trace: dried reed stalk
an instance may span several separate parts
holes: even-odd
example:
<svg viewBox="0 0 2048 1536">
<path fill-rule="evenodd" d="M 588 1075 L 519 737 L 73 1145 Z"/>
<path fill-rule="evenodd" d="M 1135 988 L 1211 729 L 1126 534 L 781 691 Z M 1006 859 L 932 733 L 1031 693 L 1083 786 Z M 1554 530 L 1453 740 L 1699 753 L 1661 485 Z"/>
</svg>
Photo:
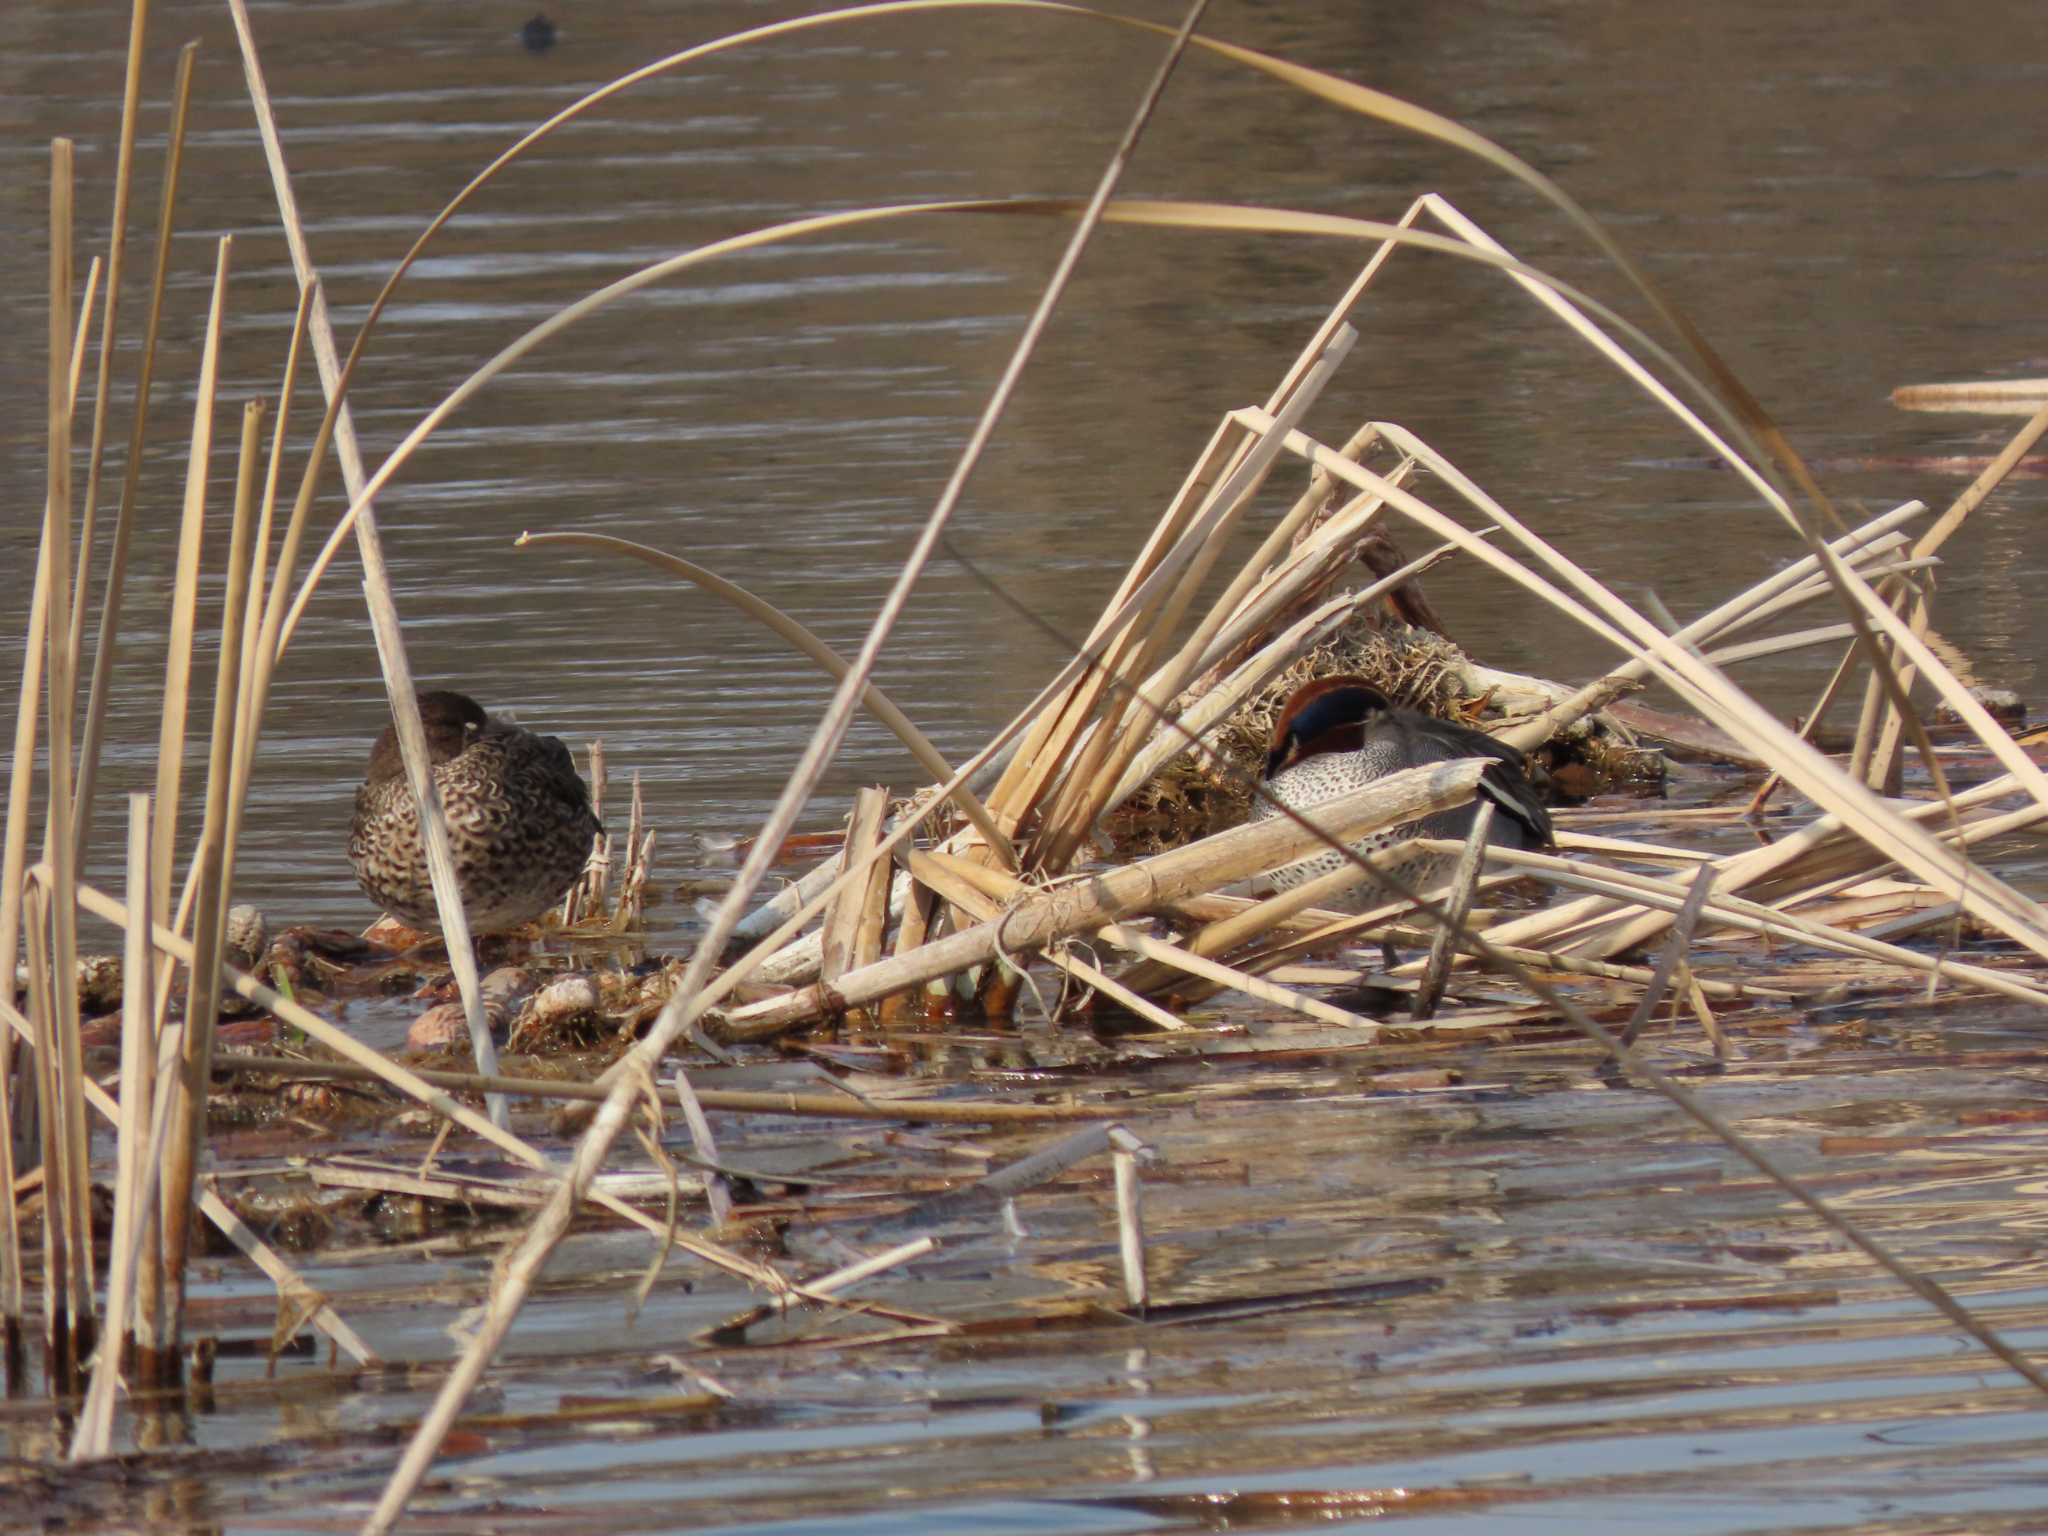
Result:
<svg viewBox="0 0 2048 1536">
<path fill-rule="evenodd" d="M 170 890 L 182 780 L 184 744 L 208 470 L 211 458 L 212 424 L 231 237 L 222 237 L 217 243 L 215 272 L 197 382 L 169 629 L 154 796 L 152 910 L 170 912 Z"/>
<path fill-rule="evenodd" d="M 237 810 L 248 780 L 243 758 L 253 758 L 255 740 L 260 731 L 259 695 L 267 703 L 270 663 L 263 641 L 266 595 L 271 581 L 269 561 L 293 400 L 311 309 L 312 289 L 301 286 L 279 390 L 259 517 L 250 562 L 250 582 L 243 633 L 244 687 L 237 711 L 242 727 L 237 750 Z M 288 586 L 291 572 L 281 570 L 277 579 Z"/>
<path fill-rule="evenodd" d="M 137 368 L 136 390 L 120 500 L 108 560 L 78 774 L 78 845 L 81 864 L 89 845 L 96 800 L 98 767 L 117 645 L 128 558 L 144 460 L 154 371 L 175 221 L 177 192 L 182 168 L 197 43 L 187 43 L 180 51 L 172 94 L 172 106 L 150 294 Z"/>
<path fill-rule="evenodd" d="M 1916 558 L 1932 557 L 1970 515 L 2003 481 L 2048 432 L 2048 404 L 2042 404 L 2000 452 L 1917 541 L 1912 552 Z M 1895 774 L 1905 725 L 1897 710 L 1889 705 L 1872 755 L 1871 782 L 1889 786 Z M 1924 593 L 1916 597 L 1910 624 L 1915 635 L 1925 636 L 1929 621 L 1929 605 Z M 1901 690 L 1911 689 L 1915 670 L 1909 665 L 1899 671 Z"/>
<path fill-rule="evenodd" d="M 1858 933 L 1817 923 L 1797 915 L 1724 894 L 1717 889 L 1702 913 L 1702 922 L 1812 944 L 1930 977 L 1968 982 L 1978 988 L 2038 1005 L 2048 1003 L 2048 992 L 1995 970 L 1885 944 Z M 1548 883 L 1627 899 L 1635 904 L 1659 907 L 1673 916 L 1683 910 L 1690 892 L 1677 883 L 1618 869 L 1597 869 L 1582 861 L 1568 861 L 1528 850 L 1495 849 L 1496 858 L 1528 871 Z M 1430 846 L 1449 847 L 1440 840 L 1425 840 Z"/>
<path fill-rule="evenodd" d="M 173 1347 L 182 1336 L 187 1262 L 198 1165 L 205 1138 L 211 1061 L 220 1000 L 220 967 L 226 904 L 233 874 L 233 850 L 228 837 L 234 786 L 234 759 L 238 737 L 237 704 L 242 695 L 241 650 L 254 525 L 263 407 L 252 400 L 244 408 L 216 673 L 204 810 L 195 861 L 197 874 L 193 928 L 193 959 L 188 974 L 186 1009 L 173 1122 L 164 1167 L 161 1201 L 167 1327 Z"/>
<path fill-rule="evenodd" d="M 842 977 L 832 986 L 819 985 L 730 1011 L 719 1031 L 728 1040 L 752 1040 L 770 1037 L 805 1019 L 874 1001 L 892 992 L 991 961 L 1000 954 L 1033 952 L 1054 941 L 1295 860 L 1332 839 L 1349 843 L 1375 829 L 1413 819 L 1463 802 L 1474 792 L 1481 764 L 1473 759 L 1394 774 L 1317 807 L 1315 823 L 1278 818 L 1242 826 L 1090 879 L 1086 884 L 1051 887 L 997 919 L 929 943 L 915 952 Z"/>
<path fill-rule="evenodd" d="M 401 753 L 415 801 L 436 907 L 463 1005 L 475 1059 L 482 1070 L 495 1073 L 496 1055 L 483 1005 L 472 941 L 455 878 L 446 824 L 432 778 L 429 756 L 388 573 L 345 392 L 345 382 L 324 299 L 309 252 L 250 25 L 245 0 L 230 0 L 245 76 L 294 270 L 302 287 L 313 286 L 309 323 L 316 362 L 329 403 L 300 495 L 308 498 L 330 436 L 349 491 L 365 596 Z M 486 1099 L 491 1123 L 503 1130 L 509 1109 L 501 1096 Z"/>
<path fill-rule="evenodd" d="M 838 898 L 826 910 L 820 977 L 828 983 L 859 965 L 858 940 L 868 900 L 868 889 L 878 876 L 883 883 L 882 896 L 886 902 L 887 863 L 869 858 L 879 842 L 881 823 L 887 804 L 887 792 L 878 786 L 867 786 L 857 791 L 842 852 L 842 870 L 851 870 L 865 863 L 870 879 L 845 884 Z"/>
<path fill-rule="evenodd" d="M 645 814 L 642 783 L 639 770 L 635 768 L 632 778 L 632 792 L 627 839 L 628 860 L 622 883 L 614 927 L 619 932 L 636 931 L 643 926 L 645 893 L 650 876 L 651 856 L 655 835 L 652 830 L 644 830 Z"/>
<path fill-rule="evenodd" d="M 100 331 L 100 345 L 86 481 L 81 511 L 73 624 L 68 633 L 70 673 L 76 678 L 82 662 L 83 620 L 87 602 L 87 583 L 91 568 L 101 466 L 111 395 L 112 361 L 118 337 L 119 306 L 132 178 L 143 52 L 148 10 L 147 0 L 134 0 L 128 41 L 107 254 L 105 306 Z"/>
<path fill-rule="evenodd" d="M 1624 1045 L 1632 1045 L 1648 1023 L 1671 981 L 1674 972 L 1684 962 L 1694 930 L 1714 885 L 1712 866 L 1703 865 L 1698 871 L 1673 924 L 1670 934 L 1636 1008 L 1617 1035 Z"/>
<path fill-rule="evenodd" d="M 651 1063 L 694 1019 L 691 1006 L 703 1007 L 697 995 L 778 845 L 815 788 L 846 729 L 881 648 L 931 554 L 1087 242 L 1188 39 L 1206 0 L 1196 0 L 1109 164 L 960 459 L 827 714 L 819 726 L 671 1000 L 632 1058 Z M 580 1194 L 622 1128 L 634 1081 L 622 1072 L 579 1148 L 568 1180 L 500 1271 L 503 1286 L 490 1312 L 415 1435 L 366 1526 L 366 1536 L 387 1531 L 426 1472 L 444 1435 L 519 1311 L 546 1258 L 565 1229 Z"/>
<path fill-rule="evenodd" d="M 80 1296 L 75 1248 L 79 1240 L 73 1191 L 76 1180 L 89 1175 L 73 1167 L 64 1107 L 68 1092 L 62 1064 L 62 1049 L 57 1040 L 56 994 L 72 987 L 53 985 L 50 951 L 50 892 L 42 882 L 32 881 L 27 891 L 25 933 L 28 964 L 28 1011 L 33 1031 L 36 1117 L 44 1185 L 44 1218 L 42 1224 L 43 1288 L 43 1336 L 48 1374 L 57 1392 L 75 1392 L 75 1379 L 84 1354 L 77 1327 L 90 1308 L 90 1236 L 87 1228 L 86 1287 Z M 16 1198 L 10 1187 L 5 1198 Z"/>
<path fill-rule="evenodd" d="M 280 1309 L 279 1342 L 296 1332 L 300 1323 L 313 1323 L 360 1366 L 376 1366 L 382 1362 L 374 1350 L 336 1313 L 327 1298 L 311 1286 L 290 1264 L 259 1238 L 221 1198 L 212 1177 L 203 1181 L 198 1192 L 198 1204 L 219 1231 L 277 1287 Z"/>
<path fill-rule="evenodd" d="M 1004 902 L 1030 890 L 1019 880 L 965 858 L 903 849 L 898 856 L 921 886 L 936 893 L 973 922 L 988 922 L 1000 919 Z M 1045 951 L 1045 958 L 1063 972 L 1165 1030 L 1178 1031 L 1187 1027 L 1181 1020 L 1118 983 L 1114 978 L 1060 946 Z M 899 992 L 883 1002 L 898 1001 L 906 995 Z M 998 957 L 1006 964 L 1014 965 L 1007 955 Z M 898 956 L 909 953 L 899 948 Z"/>
<path fill-rule="evenodd" d="M 1928 882 L 1966 902 L 1973 913 L 2036 953 L 2048 955 L 2048 911 L 1988 873 L 1975 869 L 1836 768 L 1691 651 L 1657 629 L 1597 581 L 1534 534 L 1454 468 L 1399 428 L 1387 427 L 1389 438 L 1396 436 L 1464 496 L 1569 579 L 1600 612 L 1594 611 L 1398 488 L 1386 487 L 1388 502 L 1441 537 L 1450 538 L 1625 651 L 1648 658 L 1654 672 L 1717 725 L 1784 768 L 1788 780 L 1823 807 L 1840 815 L 1872 844 Z M 1297 449 L 1366 489 L 1384 482 L 1302 438 Z M 1854 579 L 1838 562 L 1833 570 L 1845 585 Z"/>
<path fill-rule="evenodd" d="M 1444 991 L 1454 947 L 1454 934 L 1467 923 L 1477 880 L 1484 860 L 1495 807 L 1493 800 L 1483 799 L 1477 804 L 1472 825 L 1466 834 L 1450 882 L 1450 893 L 1446 900 L 1413 999 L 1411 1017 L 1418 1022 L 1431 1019 Z"/>
<path fill-rule="evenodd" d="M 45 647 L 50 742 L 44 848 L 47 887 L 32 910 L 31 957 L 43 944 L 44 986 L 52 989 L 36 1017 L 50 1033 L 37 1046 L 44 1097 L 41 1110 L 45 1155 L 45 1226 L 62 1232 L 54 1263 L 46 1264 L 45 1287 L 65 1289 L 60 1316 L 53 1317 L 50 1338 L 57 1378 L 67 1392 L 93 1340 L 92 1256 L 89 1139 L 81 1096 L 84 1073 L 78 1031 L 73 762 L 72 568 L 71 545 L 73 370 L 73 144 L 60 137 L 51 143 L 47 401 L 47 473 L 44 543 L 49 555 L 47 624 L 43 635 L 30 640 Z"/>
<path fill-rule="evenodd" d="M 1127 623 L 1134 638 L 1113 674 L 1108 664 L 1091 674 L 1098 694 L 1107 698 L 1093 735 L 1084 741 L 1028 852 L 1031 867 L 1043 873 L 1062 873 L 1092 829 L 1131 759 L 1136 755 L 1173 697 L 1192 681 L 1201 652 L 1194 652 L 1149 695 L 1134 687 L 1156 667 L 1169 638 L 1229 531 L 1241 516 L 1281 452 L 1288 432 L 1304 417 L 1357 340 L 1355 331 L 1339 326 L 1276 415 L 1274 429 L 1254 443 L 1196 513 L 1187 530 L 1160 565 L 1176 569 L 1174 582 L 1152 614 L 1142 610 Z"/>
<path fill-rule="evenodd" d="M 149 943 L 150 815 L 147 795 L 130 794 L 126 892 L 129 908 L 143 918 L 128 929 L 124 944 L 120 1122 L 118 1130 L 113 1230 L 108 1260 L 103 1334 L 86 1401 L 68 1454 L 74 1461 L 109 1455 L 115 1395 L 124 1355 L 134 1350 L 139 1331 L 130 1322 L 130 1311 L 140 1296 L 146 1313 L 154 1317 L 161 1307 L 161 1270 L 144 1292 L 138 1290 L 138 1264 L 150 1269 L 160 1262 L 160 1251 L 142 1241 L 149 1227 L 143 1220 L 143 1187 L 153 1182 L 154 1168 L 145 1158 L 154 1088 L 153 949 Z"/>
<path fill-rule="evenodd" d="M 901 906 L 894 953 L 900 959 L 916 951 L 928 938 L 936 904 L 932 888 L 905 877 L 905 898 Z M 919 993 L 907 991 L 890 995 L 879 1003 L 878 1017 L 885 1024 L 895 1024 L 913 1016 L 913 1005 L 919 1001 Z"/>
<path fill-rule="evenodd" d="M 47 503 L 32 586 L 29 628 L 24 640 L 23 663 L 0 871 L 0 952 L 11 966 L 20 945 L 23 883 L 37 727 L 40 718 L 44 664 L 49 648 L 51 509 Z M 0 1202 L 0 1344 L 8 1383 L 13 1382 L 23 1332 L 24 1294 L 18 1216 L 13 1199 Z M 0 1191 L 15 1188 L 17 1136 L 12 1107 L 16 1074 L 15 1029 L 0 1027 Z M 74 412 L 90 323 L 90 292 L 77 318 L 76 339 L 70 348 L 66 398 L 66 413 Z"/>
<path fill-rule="evenodd" d="M 766 626 L 835 679 L 844 679 L 850 667 L 844 658 L 804 625 L 754 593 L 687 559 L 635 542 L 595 533 L 571 531 L 539 534 L 521 533 L 514 546 L 579 545 L 619 554 L 690 581 Z M 942 783 L 954 775 L 932 742 L 888 696 L 870 682 L 860 698 L 864 707 L 899 739 L 925 771 Z M 1016 853 L 981 801 L 963 786 L 952 794 L 952 802 L 1012 868 L 1016 865 Z"/>
<path fill-rule="evenodd" d="M 1152 1156 L 1151 1149 L 1119 1125 L 1110 1128 L 1118 1221 L 1120 1257 L 1128 1305 L 1142 1312 L 1149 1301 L 1139 1173 L 1139 1158 Z"/>
</svg>

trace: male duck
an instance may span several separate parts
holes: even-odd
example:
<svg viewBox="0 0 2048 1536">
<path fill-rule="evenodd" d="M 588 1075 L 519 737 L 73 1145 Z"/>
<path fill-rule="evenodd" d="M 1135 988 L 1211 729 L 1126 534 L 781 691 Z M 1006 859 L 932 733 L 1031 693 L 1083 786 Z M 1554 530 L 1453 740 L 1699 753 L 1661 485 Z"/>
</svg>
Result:
<svg viewBox="0 0 2048 1536">
<path fill-rule="evenodd" d="M 1488 840 L 1491 846 L 1537 849 L 1553 846 L 1550 817 L 1529 780 L 1522 753 L 1482 731 L 1392 706 L 1386 696 L 1360 677 L 1345 675 L 1315 679 L 1296 690 L 1281 709 L 1261 781 L 1269 800 L 1298 813 L 1403 769 L 1471 757 L 1490 758 L 1478 791 L 1497 807 Z M 1369 835 L 1351 846 L 1361 855 L 1388 848 L 1412 836 L 1463 840 L 1469 835 L 1477 811 L 1475 802 Z M 1338 868 L 1347 861 L 1334 849 L 1327 849 L 1273 872 L 1272 884 L 1285 891 Z M 1419 852 L 1388 871 L 1411 887 L 1424 888 L 1446 877 L 1453 858 Z M 1369 880 L 1331 903 L 1340 910 L 1361 911 L 1381 901 Z M 1252 819 L 1261 820 L 1281 813 L 1263 796 L 1253 804 Z"/>
</svg>

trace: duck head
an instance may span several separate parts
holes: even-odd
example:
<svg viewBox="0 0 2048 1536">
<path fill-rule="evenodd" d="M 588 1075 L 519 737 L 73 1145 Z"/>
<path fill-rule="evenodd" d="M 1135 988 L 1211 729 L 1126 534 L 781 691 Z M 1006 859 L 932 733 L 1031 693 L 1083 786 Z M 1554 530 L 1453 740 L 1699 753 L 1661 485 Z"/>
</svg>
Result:
<svg viewBox="0 0 2048 1536">
<path fill-rule="evenodd" d="M 1393 708 L 1387 696 L 1358 676 L 1340 675 L 1316 679 L 1301 686 L 1287 699 L 1276 721 L 1263 776 L 1269 780 L 1294 764 L 1321 753 L 1358 751 L 1364 747 L 1366 727 L 1373 717 Z"/>
<path fill-rule="evenodd" d="M 459 755 L 488 722 L 488 715 L 476 701 L 459 692 L 436 690 L 419 694 L 417 701 L 432 764 L 441 764 Z M 373 785 L 403 775 L 403 764 L 394 726 L 387 725 L 373 746 L 367 780 Z"/>
</svg>

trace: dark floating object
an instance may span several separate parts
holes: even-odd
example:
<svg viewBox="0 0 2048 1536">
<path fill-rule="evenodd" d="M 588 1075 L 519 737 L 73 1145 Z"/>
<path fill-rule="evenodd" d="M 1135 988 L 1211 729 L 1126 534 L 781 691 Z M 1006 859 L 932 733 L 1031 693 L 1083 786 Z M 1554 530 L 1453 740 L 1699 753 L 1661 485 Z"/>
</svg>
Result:
<svg viewBox="0 0 2048 1536">
<path fill-rule="evenodd" d="M 523 25 L 521 35 L 522 41 L 527 50 L 534 53 L 544 52 L 553 46 L 558 33 L 555 25 L 545 13 L 537 13 Z"/>
<path fill-rule="evenodd" d="M 503 932 L 529 922 L 554 904 L 583 870 L 600 827 L 568 749 L 559 739 L 534 734 L 488 715 L 473 699 L 452 691 L 432 691 L 418 696 L 435 783 L 446 815 L 459 890 L 472 931 Z M 373 747 L 366 782 L 357 790 L 349 853 L 358 881 L 372 900 L 409 926 L 435 932 L 440 928 L 411 790 L 407 783 L 394 727 L 387 726 Z"/>
<path fill-rule="evenodd" d="M 1554 840 L 1548 814 L 1529 779 L 1522 753 L 1482 731 L 1392 706 L 1386 696 L 1359 677 L 1339 676 L 1316 679 L 1298 688 L 1281 709 L 1261 780 L 1268 796 L 1298 813 L 1404 769 L 1473 757 L 1490 758 L 1479 791 L 1497 807 L 1489 842 L 1496 847 L 1549 848 Z M 1369 835 L 1351 846 L 1361 855 L 1388 848 L 1410 837 L 1467 838 L 1477 811 L 1474 803 Z M 1273 884 L 1288 890 L 1336 869 L 1346 862 L 1335 849 L 1327 849 L 1274 872 Z M 1389 871 L 1408 884 L 1424 887 L 1445 875 L 1454 859 L 1420 853 Z M 1369 884 L 1355 888 L 1334 905 L 1360 911 L 1375 900 Z M 1251 817 L 1258 821 L 1281 813 L 1263 798 L 1255 803 Z"/>
</svg>

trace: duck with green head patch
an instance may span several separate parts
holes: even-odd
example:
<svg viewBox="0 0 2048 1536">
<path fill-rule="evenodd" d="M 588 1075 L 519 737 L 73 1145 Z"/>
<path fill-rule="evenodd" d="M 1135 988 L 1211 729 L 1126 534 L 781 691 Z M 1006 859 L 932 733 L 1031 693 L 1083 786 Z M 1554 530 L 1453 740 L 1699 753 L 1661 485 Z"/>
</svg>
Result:
<svg viewBox="0 0 2048 1536">
<path fill-rule="evenodd" d="M 1529 778 L 1525 760 L 1518 750 L 1479 730 L 1392 706 L 1387 697 L 1360 677 L 1344 675 L 1316 679 L 1295 690 L 1280 711 L 1261 781 L 1266 795 L 1253 803 L 1253 821 L 1281 814 L 1272 802 L 1299 813 L 1401 770 L 1473 757 L 1489 759 L 1478 792 L 1496 806 L 1488 843 L 1498 847 L 1544 849 L 1554 845 L 1550 819 Z M 1476 813 L 1475 802 L 1371 834 L 1351 847 L 1364 856 L 1418 836 L 1464 841 L 1470 834 Z M 1348 861 L 1334 848 L 1328 848 L 1274 872 L 1270 881 L 1283 891 L 1339 868 Z M 1423 890 L 1447 875 L 1455 856 L 1418 852 L 1388 870 L 1405 884 Z M 1331 902 L 1339 910 L 1361 911 L 1381 901 L 1368 881 Z"/>
</svg>

